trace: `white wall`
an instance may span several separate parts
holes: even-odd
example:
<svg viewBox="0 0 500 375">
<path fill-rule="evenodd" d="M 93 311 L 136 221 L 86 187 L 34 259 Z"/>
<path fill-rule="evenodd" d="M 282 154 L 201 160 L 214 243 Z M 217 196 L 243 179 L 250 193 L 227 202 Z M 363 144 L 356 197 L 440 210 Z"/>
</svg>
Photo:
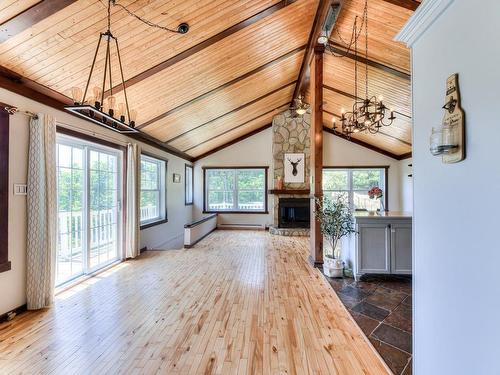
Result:
<svg viewBox="0 0 500 375">
<path fill-rule="evenodd" d="M 499 374 L 500 340 L 500 284 L 499 280 L 500 248 L 498 225 L 500 186 L 500 126 L 498 118 L 500 75 L 500 46 L 498 39 L 500 32 L 500 2 L 496 0 L 455 0 L 413 45 L 414 151 L 413 156 L 414 188 L 414 373 L 418 375 L 435 374 L 475 374 L 488 375 Z M 459 73 L 462 104 L 466 114 L 467 157 L 465 161 L 449 166 L 429 153 L 429 138 L 432 126 L 437 126 L 442 121 L 446 78 L 453 73 Z"/>
<path fill-rule="evenodd" d="M 400 161 L 400 193 L 401 211 L 408 212 L 413 212 L 413 166 L 412 168 L 413 159 L 409 158 Z"/>
<path fill-rule="evenodd" d="M 20 113 L 10 117 L 9 183 L 11 191 L 9 198 L 9 257 L 12 267 L 10 271 L 0 273 L 0 315 L 25 303 L 25 262 L 26 240 L 26 197 L 12 195 L 12 188 L 14 183 L 27 183 L 27 175 L 28 142 L 29 138 L 28 127 L 28 118 Z M 184 225 L 192 219 L 192 206 L 184 206 L 184 170 L 185 160 L 167 153 L 145 144 L 140 144 L 143 150 L 168 159 L 168 166 L 167 205 L 169 222 L 141 231 L 141 247 L 156 248 L 173 248 L 182 247 L 183 239 Z M 56 120 L 69 125 L 76 130 L 82 129 L 100 138 L 120 143 L 125 145 L 129 138 L 72 116 L 68 113 L 56 110 L 0 88 L 0 102 L 15 106 L 33 112 L 49 113 L 56 117 Z M 182 184 L 175 184 L 171 181 L 173 172 L 182 174 Z"/>
<path fill-rule="evenodd" d="M 402 187 L 401 170 L 400 172 L 401 162 L 397 160 L 381 154 L 328 133 L 324 132 L 323 157 L 323 164 L 326 166 L 389 166 L 389 196 L 388 209 L 392 211 L 398 211 L 403 210 L 402 198 L 401 193 Z"/>
<path fill-rule="evenodd" d="M 272 168 L 272 130 L 269 128 L 255 135 L 195 162 L 194 173 L 194 215 L 197 219 L 202 216 L 203 206 L 203 167 L 214 166 L 268 166 L 268 182 L 270 187 L 273 186 Z M 272 224 L 272 219 L 273 197 L 268 195 L 269 200 L 268 204 L 269 214 L 218 214 L 218 225 L 239 224 L 249 224 L 268 225 Z"/>
<path fill-rule="evenodd" d="M 411 159 L 399 161 L 337 137 L 329 133 L 324 133 L 324 147 L 323 158 L 325 166 L 358 166 L 362 165 L 389 166 L 389 210 L 400 211 L 405 207 L 411 211 L 411 206 L 403 205 L 401 191 L 403 182 L 407 183 L 412 181 L 402 179 L 400 169 L 403 162 L 410 163 Z M 203 172 L 202 167 L 207 166 L 272 166 L 272 130 L 268 129 L 196 162 L 194 170 L 195 185 L 194 206 L 194 217 L 202 217 L 203 203 Z M 269 196 L 269 206 L 270 214 L 266 215 L 250 214 L 219 214 L 219 224 L 260 224 L 264 225 L 272 223 L 272 196 Z M 269 187 L 273 187 L 272 171 L 268 170 Z"/>
</svg>

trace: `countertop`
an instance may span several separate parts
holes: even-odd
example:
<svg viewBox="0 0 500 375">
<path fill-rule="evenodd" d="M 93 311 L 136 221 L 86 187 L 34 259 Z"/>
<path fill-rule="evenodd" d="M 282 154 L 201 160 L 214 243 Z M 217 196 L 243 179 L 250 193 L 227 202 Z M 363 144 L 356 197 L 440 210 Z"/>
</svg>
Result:
<svg viewBox="0 0 500 375">
<path fill-rule="evenodd" d="M 354 213 L 354 217 L 357 218 L 371 218 L 375 219 L 392 218 L 412 218 L 412 213 L 399 211 L 388 211 L 378 212 L 375 214 L 370 214 L 369 212 L 365 211 L 358 211 Z"/>
</svg>

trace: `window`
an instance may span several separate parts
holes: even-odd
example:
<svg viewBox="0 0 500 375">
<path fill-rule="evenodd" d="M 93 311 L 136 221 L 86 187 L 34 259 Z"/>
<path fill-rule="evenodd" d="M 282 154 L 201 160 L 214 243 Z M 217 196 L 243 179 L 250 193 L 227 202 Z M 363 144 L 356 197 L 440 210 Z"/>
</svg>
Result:
<svg viewBox="0 0 500 375">
<path fill-rule="evenodd" d="M 186 164 L 185 167 L 185 205 L 192 205 L 193 203 L 193 190 L 194 186 L 193 175 L 193 167 L 190 165 Z"/>
<path fill-rule="evenodd" d="M 60 285 L 81 275 L 91 273 L 119 259 L 121 244 L 122 222 L 121 204 L 122 196 L 121 188 L 123 184 L 122 173 L 122 153 L 119 149 L 115 149 L 79 139 L 59 134 L 57 140 L 57 194 L 58 198 L 57 207 L 58 212 L 57 221 L 57 244 L 56 285 Z"/>
<path fill-rule="evenodd" d="M 333 197 L 344 197 L 348 202 L 352 209 L 360 211 L 367 210 L 371 203 L 367 193 L 372 187 L 377 186 L 381 188 L 384 193 L 384 203 L 386 210 L 388 201 L 387 192 L 387 172 L 388 167 L 355 167 L 351 168 L 323 168 L 323 188 L 324 194 Z"/>
<path fill-rule="evenodd" d="M 204 168 L 205 197 L 205 202 L 204 206 L 206 212 L 224 212 L 267 213 L 267 167 L 249 167 L 245 168 Z"/>
<path fill-rule="evenodd" d="M 147 155 L 141 154 L 141 172 L 140 212 L 140 219 L 141 227 L 162 223 L 166 221 L 166 161 Z"/>
</svg>

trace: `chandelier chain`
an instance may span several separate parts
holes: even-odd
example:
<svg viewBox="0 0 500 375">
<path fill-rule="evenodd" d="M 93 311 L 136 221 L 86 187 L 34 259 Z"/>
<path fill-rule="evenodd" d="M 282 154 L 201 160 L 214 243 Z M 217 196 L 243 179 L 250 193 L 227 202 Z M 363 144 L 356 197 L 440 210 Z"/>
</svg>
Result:
<svg viewBox="0 0 500 375">
<path fill-rule="evenodd" d="M 135 18 L 139 21 L 150 27 L 151 27 L 155 28 L 174 33 L 182 33 L 178 30 L 172 29 L 165 26 L 160 25 L 148 20 L 143 18 L 131 11 L 125 6 L 116 2 L 116 0 L 109 0 L 109 3 L 122 9 L 129 15 Z M 109 30 L 110 20 L 110 8 L 108 5 L 108 28 Z M 101 0 L 102 4 L 103 3 L 105 1 Z"/>
</svg>

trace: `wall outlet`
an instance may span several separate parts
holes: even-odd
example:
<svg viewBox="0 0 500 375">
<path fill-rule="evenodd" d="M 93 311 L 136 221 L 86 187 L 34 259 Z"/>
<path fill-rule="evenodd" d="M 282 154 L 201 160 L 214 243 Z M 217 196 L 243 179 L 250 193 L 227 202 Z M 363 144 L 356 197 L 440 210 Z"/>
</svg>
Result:
<svg viewBox="0 0 500 375">
<path fill-rule="evenodd" d="M 14 195 L 27 195 L 27 185 L 25 184 L 14 184 Z"/>
</svg>

